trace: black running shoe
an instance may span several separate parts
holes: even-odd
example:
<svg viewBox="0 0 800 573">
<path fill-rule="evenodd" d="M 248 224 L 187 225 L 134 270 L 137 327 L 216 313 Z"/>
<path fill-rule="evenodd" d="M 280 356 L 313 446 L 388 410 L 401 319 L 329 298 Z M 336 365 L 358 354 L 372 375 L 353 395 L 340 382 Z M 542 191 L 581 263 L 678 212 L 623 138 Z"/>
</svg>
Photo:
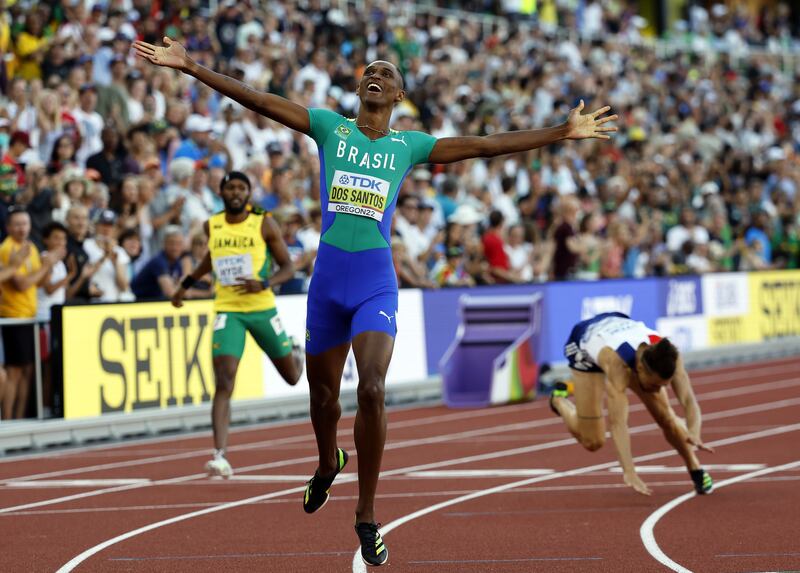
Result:
<svg viewBox="0 0 800 573">
<path fill-rule="evenodd" d="M 303 504 L 303 508 L 305 512 L 311 514 L 322 508 L 327 502 L 329 498 L 329 490 L 335 478 L 342 470 L 345 466 L 349 458 L 348 453 L 339 447 L 337 450 L 337 459 L 338 469 L 331 475 L 324 478 L 320 476 L 316 471 L 314 475 L 308 482 L 304 493 Z"/>
<path fill-rule="evenodd" d="M 550 395 L 549 402 L 551 410 L 557 415 L 562 416 L 558 411 L 553 404 L 553 398 L 558 397 L 562 397 L 567 398 L 569 395 L 568 387 L 566 383 L 562 382 L 556 382 Z"/>
<path fill-rule="evenodd" d="M 388 560 L 388 549 L 385 545 L 378 529 L 380 524 L 363 522 L 355 524 L 355 530 L 359 538 L 361 546 L 361 556 L 364 563 L 369 566 L 380 566 L 386 564 Z"/>
<path fill-rule="evenodd" d="M 710 475 L 703 469 L 689 471 L 694 485 L 695 490 L 698 495 L 703 495 L 710 494 L 713 490 L 713 481 Z"/>
</svg>

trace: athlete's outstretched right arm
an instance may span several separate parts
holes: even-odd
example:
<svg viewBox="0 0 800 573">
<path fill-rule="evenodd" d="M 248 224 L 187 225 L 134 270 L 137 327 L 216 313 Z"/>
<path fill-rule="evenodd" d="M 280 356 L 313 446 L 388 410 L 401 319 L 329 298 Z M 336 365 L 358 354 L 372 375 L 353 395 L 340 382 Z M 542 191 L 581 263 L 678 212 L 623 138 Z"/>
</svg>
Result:
<svg viewBox="0 0 800 573">
<path fill-rule="evenodd" d="M 213 71 L 198 64 L 187 55 L 184 46 L 165 36 L 163 40 L 165 46 L 160 47 L 141 41 L 134 42 L 134 48 L 139 56 L 156 65 L 170 67 L 191 75 L 215 90 L 256 112 L 304 134 L 310 134 L 310 122 L 308 109 L 283 97 L 268 93 L 260 92 L 235 79 Z"/>
</svg>

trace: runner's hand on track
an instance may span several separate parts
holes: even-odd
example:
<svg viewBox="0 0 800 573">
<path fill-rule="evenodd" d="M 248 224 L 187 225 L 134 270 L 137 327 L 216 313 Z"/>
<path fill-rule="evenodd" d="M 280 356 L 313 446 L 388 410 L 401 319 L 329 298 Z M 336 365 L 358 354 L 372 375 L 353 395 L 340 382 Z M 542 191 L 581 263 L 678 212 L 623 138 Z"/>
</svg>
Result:
<svg viewBox="0 0 800 573">
<path fill-rule="evenodd" d="M 698 449 L 704 451 L 711 453 L 714 453 L 714 447 L 706 446 L 699 437 L 694 439 L 692 436 L 688 436 L 686 442 Z"/>
<path fill-rule="evenodd" d="M 636 491 L 641 494 L 650 496 L 652 492 L 651 490 L 644 481 L 643 482 L 636 473 L 630 473 L 632 474 L 624 473 L 624 480 L 625 484 L 631 487 Z"/>
</svg>

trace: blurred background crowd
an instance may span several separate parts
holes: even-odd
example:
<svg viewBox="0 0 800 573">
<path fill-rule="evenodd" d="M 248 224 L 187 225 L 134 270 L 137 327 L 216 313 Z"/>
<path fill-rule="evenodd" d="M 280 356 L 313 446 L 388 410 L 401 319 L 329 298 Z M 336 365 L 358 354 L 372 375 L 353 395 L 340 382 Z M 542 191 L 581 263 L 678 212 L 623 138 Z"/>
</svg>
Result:
<svg viewBox="0 0 800 573">
<path fill-rule="evenodd" d="M 619 131 L 610 142 L 571 142 L 526 154 L 415 169 L 403 184 L 394 221 L 393 253 L 401 287 L 425 287 L 572 280 L 797 267 L 800 262 L 799 214 L 800 156 L 799 8 L 788 3 L 687 3 L 667 27 L 638 3 L 619 0 L 526 0 L 441 2 L 424 5 L 378 1 L 233 1 L 210 5 L 200 0 L 0 1 L 0 240 L 12 241 L 0 263 L 8 266 L 16 246 L 30 240 L 37 248 L 18 267 L 41 273 L 37 299 L 22 310 L 3 306 L 3 316 L 48 315 L 51 306 L 65 301 L 124 301 L 169 296 L 180 278 L 207 251 L 201 223 L 221 208 L 217 186 L 228 169 L 245 171 L 253 183 L 253 202 L 275 213 L 298 272 L 281 293 L 306 291 L 320 237 L 319 165 L 314 142 L 250 111 L 183 75 L 133 58 L 131 44 L 136 38 L 159 44 L 165 34 L 183 43 L 195 60 L 254 86 L 311 106 L 328 107 L 352 118 L 357 112 L 356 82 L 368 61 L 381 58 L 396 62 L 404 75 L 408 98 L 394 112 L 392 128 L 424 130 L 440 137 L 543 127 L 560 123 L 581 98 L 590 111 L 608 103 L 619 116 Z M 191 292 L 192 297 L 210 296 L 210 277 Z M 662 38 L 652 39 L 656 19 Z"/>
</svg>

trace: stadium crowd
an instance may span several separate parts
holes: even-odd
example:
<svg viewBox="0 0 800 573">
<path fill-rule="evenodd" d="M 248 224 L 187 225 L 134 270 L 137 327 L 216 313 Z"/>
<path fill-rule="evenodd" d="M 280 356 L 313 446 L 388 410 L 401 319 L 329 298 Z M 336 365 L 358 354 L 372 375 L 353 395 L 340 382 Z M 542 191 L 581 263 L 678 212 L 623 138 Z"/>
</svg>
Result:
<svg viewBox="0 0 800 573">
<path fill-rule="evenodd" d="M 319 163 L 313 141 L 255 114 L 181 74 L 134 59 L 130 43 L 137 38 L 158 44 L 165 34 L 183 43 L 194 59 L 258 88 L 354 116 L 357 106 L 356 81 L 367 62 L 380 58 L 397 62 L 405 78 L 407 98 L 394 112 L 395 130 L 421 129 L 439 137 L 541 127 L 558 123 L 582 97 L 590 109 L 609 103 L 620 116 L 620 132 L 609 142 L 573 143 L 516 156 L 415 169 L 403 184 L 394 221 L 393 253 L 401 286 L 435 287 L 798 267 L 800 260 L 797 193 L 800 182 L 800 87 L 798 62 L 785 54 L 798 32 L 787 4 L 779 4 L 755 18 L 717 3 L 710 11 L 694 6 L 675 29 L 690 36 L 688 50 L 672 51 L 643 39 L 648 22 L 619 0 L 540 1 L 536 15 L 495 21 L 403 10 L 400 18 L 389 1 L 366 2 L 359 12 L 315 0 L 254 2 L 225 0 L 214 13 L 196 0 L 166 3 L 137 0 L 36 2 L 0 0 L 0 236 L 0 265 L 29 237 L 33 245 L 18 274 L 37 274 L 38 304 L 0 306 L 3 316 L 47 316 L 51 305 L 66 301 L 122 301 L 170 296 L 179 279 L 207 249 L 201 223 L 221 207 L 217 186 L 227 169 L 244 170 L 253 182 L 253 202 L 275 213 L 298 272 L 281 293 L 305 292 L 320 238 Z M 516 16 L 527 2 L 471 3 L 471 8 Z M 211 277 L 188 296 L 210 296 Z M 10 232 L 17 216 L 29 230 Z"/>
</svg>

